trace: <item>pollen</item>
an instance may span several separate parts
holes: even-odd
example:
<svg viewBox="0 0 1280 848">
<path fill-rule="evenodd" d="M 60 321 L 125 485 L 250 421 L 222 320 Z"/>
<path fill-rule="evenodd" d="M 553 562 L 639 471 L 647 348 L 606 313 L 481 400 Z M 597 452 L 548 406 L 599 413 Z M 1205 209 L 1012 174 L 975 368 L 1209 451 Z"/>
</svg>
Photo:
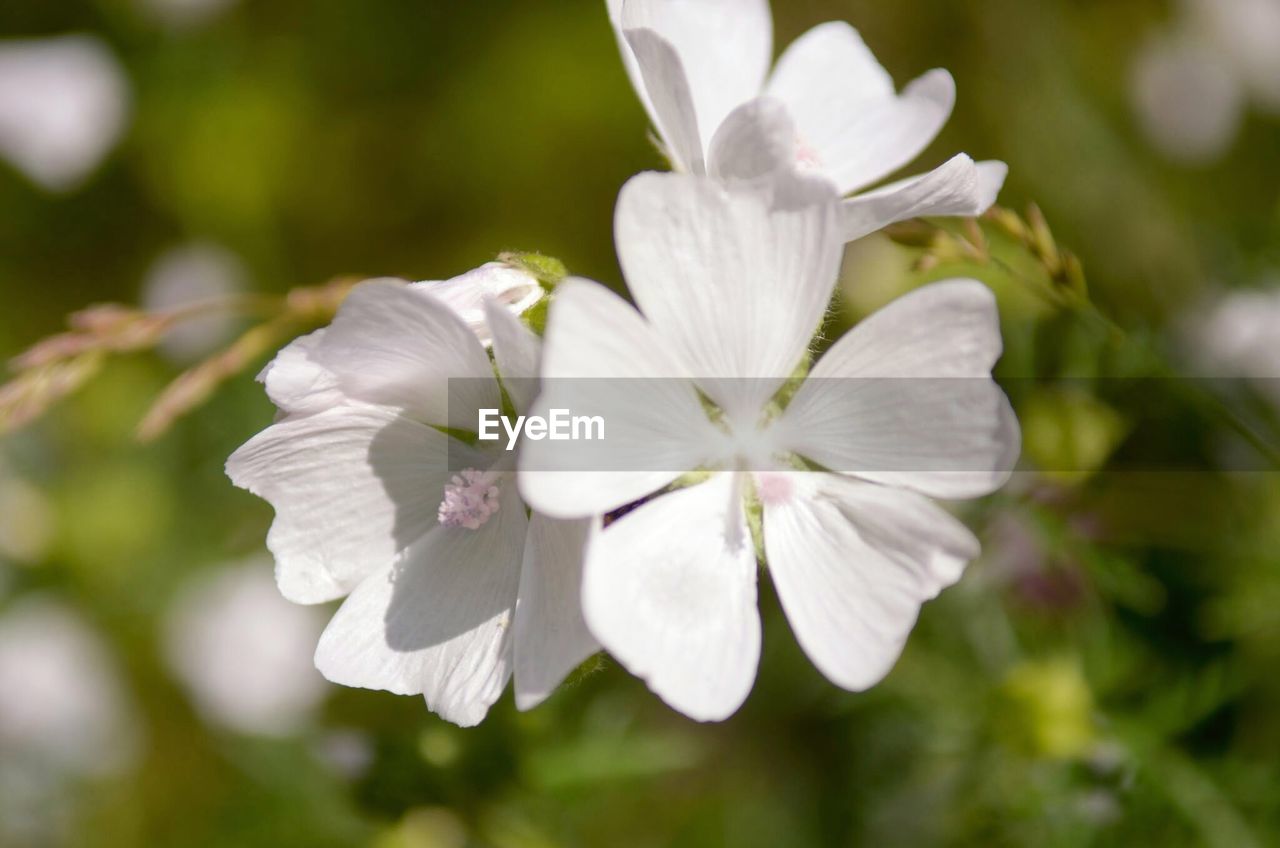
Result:
<svg viewBox="0 0 1280 848">
<path fill-rule="evenodd" d="M 499 509 L 499 490 L 496 474 L 471 468 L 454 475 L 445 487 L 444 498 L 438 510 L 438 522 L 444 527 L 459 527 L 474 531 L 484 525 Z"/>
</svg>

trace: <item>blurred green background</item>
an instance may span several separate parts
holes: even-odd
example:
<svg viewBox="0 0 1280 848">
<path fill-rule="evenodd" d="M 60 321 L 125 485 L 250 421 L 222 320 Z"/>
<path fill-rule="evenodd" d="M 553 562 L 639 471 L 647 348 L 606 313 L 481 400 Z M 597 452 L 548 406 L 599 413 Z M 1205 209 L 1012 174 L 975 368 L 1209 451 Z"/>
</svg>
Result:
<svg viewBox="0 0 1280 848">
<path fill-rule="evenodd" d="M 1264 292 L 1280 280 L 1280 120 L 1254 88 L 1160 87 L 1186 68 L 1140 70 L 1154 39 L 1203 28 L 1185 6 L 1152 0 L 788 0 L 775 4 L 777 46 L 834 17 L 852 21 L 900 85 L 935 65 L 951 69 L 960 89 L 954 118 L 916 171 L 961 151 L 1011 164 L 1003 205 L 1040 204 L 1060 241 L 1081 255 L 1096 306 L 1125 332 L 1047 302 L 1007 266 L 953 262 L 913 271 L 921 253 L 877 236 L 849 248 L 841 321 L 848 322 L 915 284 L 955 274 L 979 276 L 999 292 L 1007 342 L 1002 376 L 1049 381 L 1011 388 L 1026 432 L 1025 473 L 1004 492 L 963 512 L 986 546 L 961 583 L 927 606 L 902 660 L 883 684 L 864 695 L 836 690 L 802 656 L 764 580 L 765 651 L 755 692 L 731 721 L 703 727 L 676 715 L 607 658 L 595 661 L 540 709 L 520 715 L 507 696 L 479 729 L 461 731 L 428 713 L 419 699 L 333 687 L 299 673 L 327 611 L 300 613 L 262 593 L 269 508 L 224 479 L 224 457 L 272 419 L 272 406 L 246 373 L 155 445 L 137 446 L 132 429 L 165 383 L 234 328 L 213 326 L 162 353 L 123 358 L 41 422 L 0 442 L 0 839 L 0 845 L 168 846 L 372 845 L 381 848 L 596 846 L 1263 846 L 1280 844 L 1280 491 L 1275 473 L 1226 473 L 1245 447 L 1219 416 L 1191 403 L 1154 423 L 1100 378 L 1192 369 L 1233 326 L 1202 327 L 1227 291 Z M 620 64 L 601 0 L 442 2 L 319 0 L 210 4 L 157 0 L 8 0 L 0 6 L 0 51 L 13 40 L 91 33 L 121 64 L 132 98 L 126 130 L 101 166 L 69 190 L 49 192 L 0 159 L 0 356 L 7 358 L 62 327 L 64 315 L 91 302 L 160 300 L 186 276 L 265 293 L 320 283 L 339 274 L 448 278 L 513 248 L 560 256 L 574 272 L 620 286 L 610 233 L 616 191 L 633 172 L 662 166 Z M 1240 100 L 1228 138 L 1190 152 L 1167 126 L 1201 128 L 1224 98 Z M 1187 473 L 1125 474 L 1108 467 L 1156 442 L 1187 460 Z M 1228 397 L 1274 445 L 1276 417 L 1263 384 Z M 235 684 L 242 667 L 267 668 L 255 685 Z M 993 237 L 996 251 L 1018 268 L 1017 247 Z"/>
</svg>

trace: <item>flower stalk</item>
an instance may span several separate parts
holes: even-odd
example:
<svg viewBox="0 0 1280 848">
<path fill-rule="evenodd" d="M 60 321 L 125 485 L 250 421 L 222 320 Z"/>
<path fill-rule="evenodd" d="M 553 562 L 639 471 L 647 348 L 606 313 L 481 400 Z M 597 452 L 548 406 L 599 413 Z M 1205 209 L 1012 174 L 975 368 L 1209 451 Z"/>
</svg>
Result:
<svg viewBox="0 0 1280 848">
<path fill-rule="evenodd" d="M 1109 338 L 1114 345 L 1144 345 L 1155 376 L 1169 379 L 1191 406 L 1235 432 L 1274 468 L 1280 469 L 1280 450 L 1261 435 L 1227 403 L 1201 388 L 1188 384 L 1162 354 L 1143 339 L 1136 337 L 1106 314 L 1091 299 L 1083 264 L 1073 252 L 1059 245 L 1041 209 L 1032 202 L 1023 215 L 1000 205 L 991 209 L 979 219 L 965 219 L 958 232 L 935 220 L 916 219 L 888 226 L 883 232 L 897 244 L 925 251 L 914 267 L 917 272 L 929 272 L 947 264 L 964 263 L 995 267 L 1059 309 L 1068 311 Z M 1029 276 L 993 254 L 982 222 L 1009 239 L 1029 255 L 1044 272 L 1043 279 Z"/>
<path fill-rule="evenodd" d="M 149 351 L 185 322 L 217 313 L 257 316 L 264 319 L 223 350 L 177 377 L 145 416 L 137 431 L 139 440 L 150 441 L 160 436 L 180 417 L 206 401 L 225 380 L 247 369 L 303 330 L 328 322 L 359 278 L 340 278 L 320 286 L 295 288 L 283 296 L 237 295 L 154 312 L 114 303 L 91 306 L 68 317 L 69 330 L 40 341 L 10 362 L 16 376 L 0 387 L 0 436 L 17 430 L 37 420 L 55 404 L 75 393 L 100 372 L 110 357 Z"/>
</svg>

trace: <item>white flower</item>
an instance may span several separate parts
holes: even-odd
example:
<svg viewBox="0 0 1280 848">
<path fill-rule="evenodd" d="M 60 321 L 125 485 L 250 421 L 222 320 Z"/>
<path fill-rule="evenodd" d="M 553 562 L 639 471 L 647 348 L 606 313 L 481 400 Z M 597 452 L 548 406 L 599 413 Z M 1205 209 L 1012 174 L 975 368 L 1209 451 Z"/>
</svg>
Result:
<svg viewBox="0 0 1280 848">
<path fill-rule="evenodd" d="M 1193 333 L 1198 352 L 1206 365 L 1219 375 L 1230 377 L 1280 378 L 1280 344 L 1275 331 L 1280 324 L 1280 288 L 1235 290 L 1220 296 L 1216 302 L 1203 305 L 1195 311 Z"/>
<path fill-rule="evenodd" d="M 237 0 L 139 0 L 139 4 L 149 13 L 165 24 L 179 29 L 192 28 L 208 23 L 224 12 L 234 4 Z"/>
<path fill-rule="evenodd" d="M 1200 372 L 1205 375 L 1226 378 L 1246 378 L 1255 380 L 1268 397 L 1280 404 L 1280 345 L 1276 330 L 1280 323 L 1280 288 L 1264 289 L 1237 289 L 1221 295 L 1215 301 L 1199 305 L 1188 317 L 1182 331 Z"/>
<path fill-rule="evenodd" d="M 322 635 L 315 661 L 325 677 L 342 684 L 424 695 L 430 709 L 461 726 L 479 723 L 514 673 L 517 706 L 528 709 L 543 700 L 571 669 L 598 648 L 583 625 L 578 601 L 582 551 L 590 521 L 558 521 L 527 513 L 510 470 L 494 457 L 469 447 L 443 430 L 475 431 L 479 408 L 500 408 L 500 390 L 489 357 L 470 326 L 437 295 L 439 285 L 368 282 L 354 289 L 330 326 L 285 348 L 264 375 L 267 390 L 284 418 L 239 449 L 227 464 L 232 481 L 273 503 L 277 514 L 267 541 L 277 560 L 277 582 L 285 597 L 299 603 L 320 603 L 351 594 Z M 537 370 L 540 340 L 491 297 L 481 307 L 498 367 L 515 407 L 525 409 Z"/>
<path fill-rule="evenodd" d="M 92 776 L 114 773 L 127 766 L 137 751 L 138 733 L 127 696 L 114 661 L 100 639 L 75 612 L 49 597 L 30 597 L 13 604 L 0 619 L 0 772 L 6 764 L 68 776 L 81 775 Z"/>
<path fill-rule="evenodd" d="M 629 75 L 677 170 L 719 176 L 723 157 L 739 157 L 734 148 L 743 142 L 743 110 L 758 109 L 761 96 L 784 106 L 795 128 L 780 140 L 791 147 L 791 161 L 832 179 L 841 196 L 865 190 L 911 162 L 933 141 L 953 110 L 956 86 L 948 71 L 935 68 L 896 93 L 892 81 L 852 27 L 842 22 L 823 23 L 803 35 L 784 52 L 771 72 L 772 23 L 768 0 L 606 0 Z M 849 242 L 897 221 L 922 216 L 979 215 L 993 204 L 1008 172 L 1003 162 L 976 162 L 962 153 L 930 173 L 849 198 L 844 204 L 840 233 Z"/>
<path fill-rule="evenodd" d="M 576 280 L 561 284 L 550 313 L 538 414 L 553 406 L 604 414 L 615 438 L 612 469 L 565 470 L 565 443 L 529 442 L 521 457 L 521 489 L 533 508 L 560 517 L 606 513 L 650 495 L 693 469 L 719 469 L 708 481 L 660 495 L 621 516 L 592 540 L 585 569 L 582 604 L 590 630 L 614 656 L 675 708 L 698 720 L 724 719 L 743 702 L 754 680 L 760 649 L 756 559 L 745 508 L 752 491 L 762 506 L 765 556 L 787 616 L 809 658 L 835 683 L 852 691 L 872 686 L 892 667 L 922 603 L 956 580 L 979 546 L 968 530 L 926 497 L 969 498 L 992 492 L 1006 479 L 1018 450 L 1017 422 L 989 370 L 1002 352 L 994 297 L 974 280 L 939 283 L 910 293 L 860 324 L 830 348 L 782 412 L 771 401 L 801 364 L 833 293 L 841 251 L 837 198 L 827 181 L 804 178 L 733 191 L 696 176 L 647 174 L 633 178 L 620 195 L 614 228 L 621 265 L 639 311 L 594 282 Z M 715 424 L 703 410 L 703 395 L 724 414 Z M 797 471 L 797 457 L 836 473 Z M 624 461 L 648 449 L 650 465 Z"/>
<path fill-rule="evenodd" d="M 1151 144 L 1169 159 L 1187 164 L 1207 164 L 1219 160 L 1235 141 L 1250 103 L 1272 114 L 1280 114 L 1280 0 L 1184 0 L 1172 26 L 1147 38 L 1134 59 L 1130 74 L 1131 98 L 1143 130 Z"/>
<path fill-rule="evenodd" d="M 66 191 L 82 181 L 112 148 L 124 129 L 128 108 L 129 93 L 123 71 L 107 47 L 98 40 L 83 35 L 38 40 L 0 42 L 0 156 L 4 156 L 33 181 L 51 191 Z"/>
<path fill-rule="evenodd" d="M 1130 74 L 1130 96 L 1141 127 L 1151 145 L 1170 160 L 1188 164 L 1211 163 L 1221 158 L 1234 141 L 1244 118 L 1245 101 L 1244 92 L 1228 62 L 1221 53 L 1197 37 L 1175 34 L 1160 34 L 1149 38 L 1134 59 Z"/>
<path fill-rule="evenodd" d="M 1223 59 L 1233 67 L 1241 83 L 1259 106 L 1273 114 L 1280 114 L 1280 3 L 1275 0 L 1187 0 L 1185 29 L 1197 34 L 1216 47 Z"/>
<path fill-rule="evenodd" d="M 198 577 L 182 590 L 166 620 L 165 645 L 169 665 L 193 695 L 197 707 L 208 720 L 245 733 L 269 735 L 288 734 L 302 725 L 326 694 L 327 685 L 309 662 L 324 623 L 317 611 L 287 603 L 280 596 L 262 562 L 255 561 Z"/>
<path fill-rule="evenodd" d="M 142 304 L 149 311 L 164 311 L 227 298 L 244 290 L 247 272 L 239 258 L 233 253 L 215 244 L 195 242 L 167 250 L 158 257 L 149 270 L 143 284 Z M 211 352 L 228 338 L 236 325 L 235 316 L 219 309 L 203 316 L 182 321 L 161 341 L 160 349 L 171 360 L 182 363 L 194 361 Z"/>
</svg>

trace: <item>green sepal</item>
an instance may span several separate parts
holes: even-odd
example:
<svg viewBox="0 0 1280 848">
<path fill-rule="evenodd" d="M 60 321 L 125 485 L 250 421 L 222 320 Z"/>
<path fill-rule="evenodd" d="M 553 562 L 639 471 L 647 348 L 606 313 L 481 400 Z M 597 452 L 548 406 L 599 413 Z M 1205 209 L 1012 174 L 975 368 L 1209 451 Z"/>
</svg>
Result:
<svg viewBox="0 0 1280 848">
<path fill-rule="evenodd" d="M 564 263 L 558 259 L 535 252 L 504 252 L 498 256 L 498 261 L 523 271 L 534 277 L 543 287 L 550 291 L 568 276 L 569 272 Z"/>
</svg>

